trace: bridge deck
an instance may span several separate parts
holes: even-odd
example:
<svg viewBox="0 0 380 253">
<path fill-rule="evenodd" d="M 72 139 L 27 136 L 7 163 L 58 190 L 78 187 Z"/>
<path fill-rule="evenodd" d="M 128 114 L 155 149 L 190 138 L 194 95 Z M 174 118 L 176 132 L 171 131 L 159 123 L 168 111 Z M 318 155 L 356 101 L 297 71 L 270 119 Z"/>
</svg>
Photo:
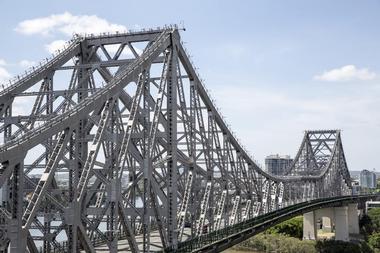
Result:
<svg viewBox="0 0 380 253">
<path fill-rule="evenodd" d="M 178 245 L 178 249 L 168 249 L 164 252 L 219 252 L 231 247 L 277 224 L 290 218 L 324 207 L 338 206 L 350 203 L 365 201 L 379 197 L 380 195 L 369 195 L 344 196 L 313 200 L 311 201 L 303 202 L 274 211 L 231 226 L 227 227 L 181 243 Z"/>
<path fill-rule="evenodd" d="M 153 251 L 160 251 L 162 250 L 162 246 L 160 237 L 158 231 L 154 231 L 151 233 L 150 242 L 150 250 Z M 118 252 L 132 252 L 130 249 L 128 242 L 126 239 L 122 239 L 118 241 Z M 107 245 L 103 244 L 95 247 L 96 252 L 99 252 L 106 253 L 110 252 Z M 137 237 L 136 235 L 136 241 L 138 245 L 140 251 L 143 252 L 143 239 L 142 235 L 138 235 Z M 183 236 L 183 240 L 187 240 L 190 236 L 191 233 L 190 228 L 185 228 L 184 231 Z M 85 253 L 84 249 L 80 252 Z"/>
</svg>

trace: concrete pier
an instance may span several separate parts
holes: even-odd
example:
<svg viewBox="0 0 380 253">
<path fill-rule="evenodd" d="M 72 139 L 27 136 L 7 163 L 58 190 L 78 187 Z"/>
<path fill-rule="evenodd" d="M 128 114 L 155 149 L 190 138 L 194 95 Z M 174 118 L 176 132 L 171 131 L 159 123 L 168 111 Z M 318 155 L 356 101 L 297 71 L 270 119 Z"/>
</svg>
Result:
<svg viewBox="0 0 380 253">
<path fill-rule="evenodd" d="M 322 230 L 325 232 L 335 232 L 335 240 L 349 241 L 349 235 L 352 234 L 352 235 L 359 234 L 359 220 L 357 204 L 350 204 L 346 206 L 326 208 L 319 209 L 315 211 L 310 212 L 303 215 L 303 240 L 317 240 L 317 229 L 316 224 L 319 219 L 322 223 Z"/>
</svg>

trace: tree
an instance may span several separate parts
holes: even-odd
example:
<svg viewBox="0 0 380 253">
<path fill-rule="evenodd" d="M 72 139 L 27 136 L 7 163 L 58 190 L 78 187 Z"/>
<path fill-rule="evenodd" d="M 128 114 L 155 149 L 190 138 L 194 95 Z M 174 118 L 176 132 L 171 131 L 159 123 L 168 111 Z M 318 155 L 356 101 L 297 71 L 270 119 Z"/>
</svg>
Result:
<svg viewBox="0 0 380 253">
<path fill-rule="evenodd" d="M 368 210 L 368 215 L 371 221 L 373 229 L 373 232 L 380 232 L 380 208 L 375 208 Z"/>
<path fill-rule="evenodd" d="M 375 248 L 380 249 L 380 233 L 374 233 L 368 237 L 368 242 L 371 247 Z"/>
<path fill-rule="evenodd" d="M 359 225 L 361 234 L 362 234 L 366 237 L 373 233 L 373 227 L 371 219 L 367 214 L 365 214 L 360 218 L 359 223 Z"/>
<path fill-rule="evenodd" d="M 301 239 L 302 239 L 303 235 L 303 216 L 298 216 L 293 218 L 276 225 L 265 232 L 268 234 L 280 234 Z"/>
</svg>

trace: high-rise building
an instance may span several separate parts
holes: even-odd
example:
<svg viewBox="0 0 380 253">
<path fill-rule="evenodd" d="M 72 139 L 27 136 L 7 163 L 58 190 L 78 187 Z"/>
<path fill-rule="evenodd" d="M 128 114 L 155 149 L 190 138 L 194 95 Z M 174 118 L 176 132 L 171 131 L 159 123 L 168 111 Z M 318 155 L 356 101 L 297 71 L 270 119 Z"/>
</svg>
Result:
<svg viewBox="0 0 380 253">
<path fill-rule="evenodd" d="M 266 157 L 265 162 L 266 171 L 272 174 L 277 175 L 284 175 L 284 174 L 286 170 L 291 164 L 293 161 L 294 160 L 287 155 L 285 156 L 281 156 L 277 154 L 275 155 L 271 155 Z"/>
<path fill-rule="evenodd" d="M 366 170 L 362 170 L 360 173 L 360 185 L 361 187 L 370 188 L 376 188 L 377 186 L 376 176 L 375 172 L 373 172 Z"/>
</svg>

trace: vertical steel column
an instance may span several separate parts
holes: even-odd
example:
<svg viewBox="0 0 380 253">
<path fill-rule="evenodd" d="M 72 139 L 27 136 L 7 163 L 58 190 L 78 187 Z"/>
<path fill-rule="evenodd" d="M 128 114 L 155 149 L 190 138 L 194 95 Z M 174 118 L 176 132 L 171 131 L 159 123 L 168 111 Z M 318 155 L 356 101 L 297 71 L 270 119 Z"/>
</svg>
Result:
<svg viewBox="0 0 380 253">
<path fill-rule="evenodd" d="M 146 77 L 144 82 L 143 97 L 143 109 L 142 113 L 143 115 L 143 143 L 142 147 L 143 159 L 143 175 L 144 179 L 143 184 L 143 215 L 142 220 L 143 242 L 143 252 L 150 252 L 150 241 L 151 219 L 150 214 L 151 206 L 150 193 L 151 189 L 152 167 L 150 153 L 150 146 L 152 143 L 149 132 L 150 124 L 150 108 L 149 104 L 150 88 L 150 84 L 149 71 L 147 71 Z"/>
<path fill-rule="evenodd" d="M 191 123 L 190 132 L 190 146 L 189 155 L 191 159 L 190 169 L 193 170 L 196 164 L 197 157 L 196 154 L 196 118 L 195 120 L 196 114 L 196 106 L 195 102 L 196 90 L 195 83 L 193 79 L 190 79 L 190 119 Z M 193 189 L 190 194 L 190 204 L 191 202 L 190 210 L 191 232 L 191 236 L 194 236 L 196 231 L 196 207 L 197 205 L 195 204 L 196 200 L 195 199 L 197 195 L 196 186 L 193 186 L 192 189 Z M 196 184 L 196 180 L 197 174 L 195 170 L 193 173 L 193 183 L 191 184 L 195 185 Z"/>
<path fill-rule="evenodd" d="M 223 227 L 226 227 L 228 224 L 228 206 L 230 206 L 230 201 L 228 183 L 228 179 L 225 175 L 222 180 L 223 183 L 223 187 L 226 193 L 225 196 L 225 202 L 221 202 L 225 205 L 222 208 L 223 212 L 222 210 Z M 229 170 L 228 159 L 227 147 L 228 137 L 226 133 L 223 133 L 223 150 L 222 161 L 223 165 L 222 166 L 222 170 L 224 170 L 224 174 L 227 175 L 229 174 Z M 219 229 L 219 228 L 220 227 L 216 228 Z"/>
<path fill-rule="evenodd" d="M 10 253 L 16 253 L 25 252 L 26 248 L 27 235 L 26 231 L 22 229 L 23 202 L 24 178 L 23 165 L 23 161 L 14 166 L 13 171 L 13 175 L 11 179 L 10 200 L 11 198 L 11 223 L 9 227 L 10 237 Z"/>
<path fill-rule="evenodd" d="M 52 207 L 50 203 L 46 203 L 45 207 L 44 208 L 44 233 L 43 248 L 43 252 L 49 253 L 51 250 L 50 240 L 46 240 L 51 237 L 49 236 L 51 228 L 51 216 L 52 210 L 51 212 Z M 53 103 L 54 99 L 53 94 L 53 74 L 50 74 L 45 80 L 46 83 L 45 88 L 46 92 L 47 90 L 46 99 L 46 114 L 50 116 L 53 112 Z M 53 149 L 53 138 L 49 137 L 46 142 L 46 156 L 45 163 L 47 164 L 49 160 L 51 153 L 48 151 Z"/>
<path fill-rule="evenodd" d="M 87 157 L 88 151 L 87 138 L 87 134 L 85 130 L 88 121 L 87 119 L 83 119 L 79 121 L 79 122 L 77 127 L 75 131 L 75 140 L 74 138 L 76 154 L 75 155 L 75 162 L 73 168 L 70 168 L 72 171 L 71 175 L 74 177 L 70 180 L 74 183 L 73 184 L 71 189 L 68 190 L 72 193 L 69 194 L 74 196 L 68 210 L 68 216 L 71 216 L 68 223 L 68 227 L 67 231 L 68 237 L 68 248 L 69 252 L 77 252 L 79 248 L 78 241 L 78 221 L 81 222 L 81 218 L 74 215 L 80 213 L 80 210 L 78 210 L 78 206 L 76 203 L 76 198 L 78 193 L 77 188 L 83 167 Z M 86 77 L 86 73 L 89 69 L 81 68 L 77 72 L 77 84 L 78 94 L 77 99 L 78 103 L 84 100 L 88 95 L 88 77 Z M 79 56 L 79 65 L 84 64 L 88 62 L 87 57 L 87 42 L 81 42 L 81 52 Z"/>
<path fill-rule="evenodd" d="M 13 125 L 9 124 L 5 126 L 4 133 L 4 143 L 8 142 L 10 139 L 12 130 L 12 126 Z M 11 117 L 12 115 L 12 104 L 10 104 L 6 106 L 5 113 L 4 117 Z"/>
<path fill-rule="evenodd" d="M 114 253 L 118 252 L 118 248 L 119 226 L 120 216 L 118 204 L 120 200 L 121 186 L 121 180 L 117 177 L 112 177 L 110 185 L 110 205 L 110 214 L 109 225 L 111 237 L 110 247 L 110 253 Z M 117 162 L 116 144 L 111 141 L 107 141 L 108 151 L 108 159 L 110 160 L 110 164 L 116 164 Z M 117 136 L 117 131 L 118 127 L 116 122 L 116 114 L 114 108 L 110 108 L 111 111 L 109 113 L 111 114 L 110 121 L 110 126 L 109 128 L 113 135 Z M 115 169 L 114 166 L 111 168 Z M 114 103 L 117 104 L 117 101 Z"/>
<path fill-rule="evenodd" d="M 1 198 L 2 196 L 3 201 L 0 205 L 5 207 L 6 209 L 8 202 L 8 197 L 10 193 L 10 184 L 9 180 L 5 180 L 4 184 L 3 185 L 0 190 Z M 10 139 L 12 131 L 12 127 L 11 124 L 5 126 L 3 138 L 4 138 L 4 143 L 7 143 Z M 6 106 L 4 114 L 4 117 L 11 117 L 12 115 L 12 104 L 10 104 Z"/>
<path fill-rule="evenodd" d="M 214 155 L 214 150 L 213 152 L 214 146 L 214 141 L 213 135 L 218 133 L 214 133 L 214 126 L 213 128 L 214 122 L 214 116 L 212 113 L 212 111 L 208 111 L 208 147 L 209 165 L 207 168 L 207 182 L 210 182 L 211 186 L 209 199 L 208 210 L 208 215 L 206 216 L 208 220 L 208 232 L 209 230 L 210 232 L 214 222 L 213 210 L 215 209 L 214 196 L 214 159 L 213 161 Z"/>
<path fill-rule="evenodd" d="M 176 220 L 177 212 L 177 180 L 178 176 L 177 169 L 177 81 L 178 83 L 177 76 L 176 65 L 178 61 L 176 44 L 174 42 L 173 35 L 171 35 L 171 48 L 172 52 L 169 67 L 169 76 L 167 86 L 167 155 L 168 159 L 167 166 L 167 220 L 168 244 L 173 248 L 177 248 L 177 218 Z"/>
</svg>

